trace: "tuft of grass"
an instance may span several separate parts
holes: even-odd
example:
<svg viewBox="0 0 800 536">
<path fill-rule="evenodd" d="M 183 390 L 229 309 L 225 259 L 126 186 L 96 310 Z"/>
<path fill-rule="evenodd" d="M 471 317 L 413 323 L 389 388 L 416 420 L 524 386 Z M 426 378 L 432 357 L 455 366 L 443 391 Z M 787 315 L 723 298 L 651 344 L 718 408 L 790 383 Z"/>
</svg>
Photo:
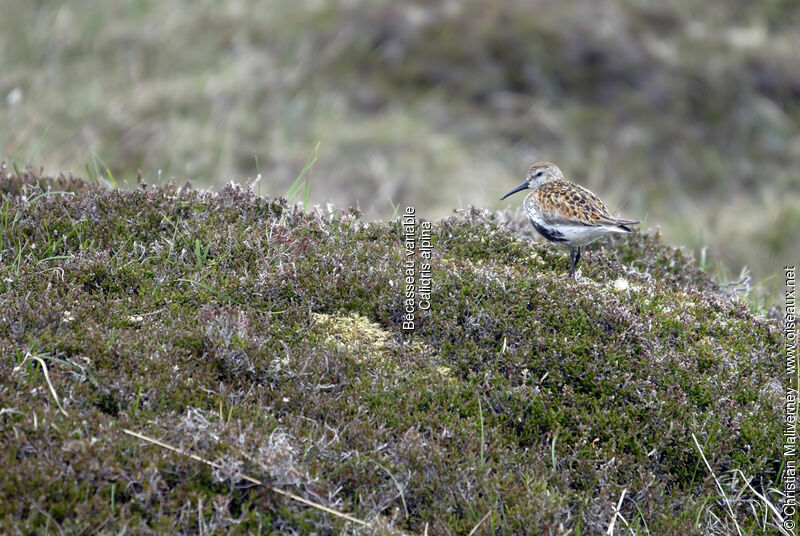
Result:
<svg viewBox="0 0 800 536">
<path fill-rule="evenodd" d="M 116 188 L 116 183 L 112 173 L 108 165 L 103 160 L 95 150 L 90 149 L 90 154 L 91 158 L 90 162 L 84 165 L 87 173 L 87 178 L 92 182 L 104 185 L 111 188 Z M 106 174 L 106 178 L 102 177 L 104 172 Z"/>
<path fill-rule="evenodd" d="M 204 249 L 199 239 L 195 239 L 194 245 L 194 249 L 195 261 L 198 268 L 198 271 L 202 271 L 207 259 L 210 247 L 210 244 L 207 244 Z"/>
<path fill-rule="evenodd" d="M 308 157 L 301 171 L 284 196 L 287 200 L 292 200 L 297 196 L 302 195 L 304 208 L 308 206 L 308 201 L 310 193 L 310 180 L 307 176 L 307 173 L 316 161 L 317 159 L 316 155 L 320 145 L 319 141 L 312 152 Z"/>
</svg>

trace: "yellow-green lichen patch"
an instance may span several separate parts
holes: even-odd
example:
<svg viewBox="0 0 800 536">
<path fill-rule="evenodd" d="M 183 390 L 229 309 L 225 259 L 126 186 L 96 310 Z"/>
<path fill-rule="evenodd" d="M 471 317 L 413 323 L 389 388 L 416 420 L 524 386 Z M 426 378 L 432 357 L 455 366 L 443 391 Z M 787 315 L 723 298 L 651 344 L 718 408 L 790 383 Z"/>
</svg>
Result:
<svg viewBox="0 0 800 536">
<path fill-rule="evenodd" d="M 346 315 L 332 315 L 321 313 L 312 313 L 313 324 L 323 335 L 325 342 L 352 352 L 361 358 L 372 358 L 383 359 L 393 335 L 385 330 L 378 324 L 356 313 L 350 313 Z"/>
</svg>

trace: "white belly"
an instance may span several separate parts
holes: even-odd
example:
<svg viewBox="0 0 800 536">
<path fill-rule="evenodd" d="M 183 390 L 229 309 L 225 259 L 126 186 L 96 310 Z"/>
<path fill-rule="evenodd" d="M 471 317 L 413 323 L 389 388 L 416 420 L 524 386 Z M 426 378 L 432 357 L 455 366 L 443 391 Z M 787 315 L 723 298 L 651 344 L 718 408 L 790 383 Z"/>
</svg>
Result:
<svg viewBox="0 0 800 536">
<path fill-rule="evenodd" d="M 554 230 L 560 233 L 564 237 L 564 241 L 574 246 L 583 246 L 595 241 L 609 234 L 618 233 L 624 233 L 625 231 L 617 227 L 597 226 L 583 226 L 566 225 L 562 226 L 555 226 Z"/>
<path fill-rule="evenodd" d="M 584 225 L 567 223 L 560 224 L 547 223 L 536 213 L 528 213 L 529 218 L 534 227 L 543 237 L 552 242 L 557 243 L 569 244 L 573 246 L 583 246 L 595 241 L 609 234 L 618 233 L 625 233 L 626 231 L 618 227 L 601 225 L 595 226 L 588 226 Z"/>
</svg>

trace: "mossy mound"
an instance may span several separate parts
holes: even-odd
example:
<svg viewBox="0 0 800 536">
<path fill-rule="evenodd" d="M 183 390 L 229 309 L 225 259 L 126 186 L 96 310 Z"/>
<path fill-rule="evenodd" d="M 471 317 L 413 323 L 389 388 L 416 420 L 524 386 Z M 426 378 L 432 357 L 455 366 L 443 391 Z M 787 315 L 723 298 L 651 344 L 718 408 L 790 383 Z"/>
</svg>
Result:
<svg viewBox="0 0 800 536">
<path fill-rule="evenodd" d="M 769 497 L 780 473 L 781 399 L 779 326 L 720 293 L 691 260 L 651 235 L 636 233 L 611 245 L 590 247 L 578 282 L 563 277 L 569 261 L 561 250 L 519 238 L 514 215 L 467 211 L 432 225 L 432 308 L 417 313 L 414 335 L 403 332 L 403 231 L 400 223 L 363 223 L 355 213 L 302 212 L 281 200 L 267 200 L 232 185 L 217 194 L 169 186 L 113 191 L 63 179 L 56 194 L 45 179 L 5 175 L 0 222 L 3 227 L 0 302 L 2 487 L 0 491 L 0 532 L 65 532 L 341 534 L 347 532 L 467 534 L 489 512 L 477 534 L 604 533 L 624 492 L 616 533 L 684 534 L 725 533 L 735 524 L 760 532 L 766 507 L 743 482 Z M 238 471 L 371 523 L 365 528 L 244 481 Z M 216 469 L 122 433 L 132 429 L 217 462 Z M 732 502 L 734 522 L 695 445 L 693 433 Z M 44 362 L 64 412 L 60 412 L 38 360 Z"/>
</svg>

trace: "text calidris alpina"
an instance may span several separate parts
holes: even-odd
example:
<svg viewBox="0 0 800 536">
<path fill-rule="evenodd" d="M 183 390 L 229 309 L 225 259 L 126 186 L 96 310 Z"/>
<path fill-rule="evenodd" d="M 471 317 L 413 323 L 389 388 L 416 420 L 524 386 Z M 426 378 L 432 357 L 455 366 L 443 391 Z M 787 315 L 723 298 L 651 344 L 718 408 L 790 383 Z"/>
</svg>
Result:
<svg viewBox="0 0 800 536">
<path fill-rule="evenodd" d="M 565 180 L 560 169 L 556 165 L 546 162 L 540 162 L 531 166 L 524 182 L 504 195 L 501 200 L 517 192 L 527 189 L 533 190 L 526 196 L 523 204 L 524 210 L 536 231 L 549 241 L 567 245 L 571 259 L 571 267 L 568 275 L 574 278 L 576 267 L 581 257 L 581 248 L 586 245 L 608 234 L 615 233 L 627 233 L 633 231 L 627 226 L 641 223 L 635 220 L 619 219 L 611 215 L 603 202 L 590 191 L 572 182 Z"/>
</svg>

